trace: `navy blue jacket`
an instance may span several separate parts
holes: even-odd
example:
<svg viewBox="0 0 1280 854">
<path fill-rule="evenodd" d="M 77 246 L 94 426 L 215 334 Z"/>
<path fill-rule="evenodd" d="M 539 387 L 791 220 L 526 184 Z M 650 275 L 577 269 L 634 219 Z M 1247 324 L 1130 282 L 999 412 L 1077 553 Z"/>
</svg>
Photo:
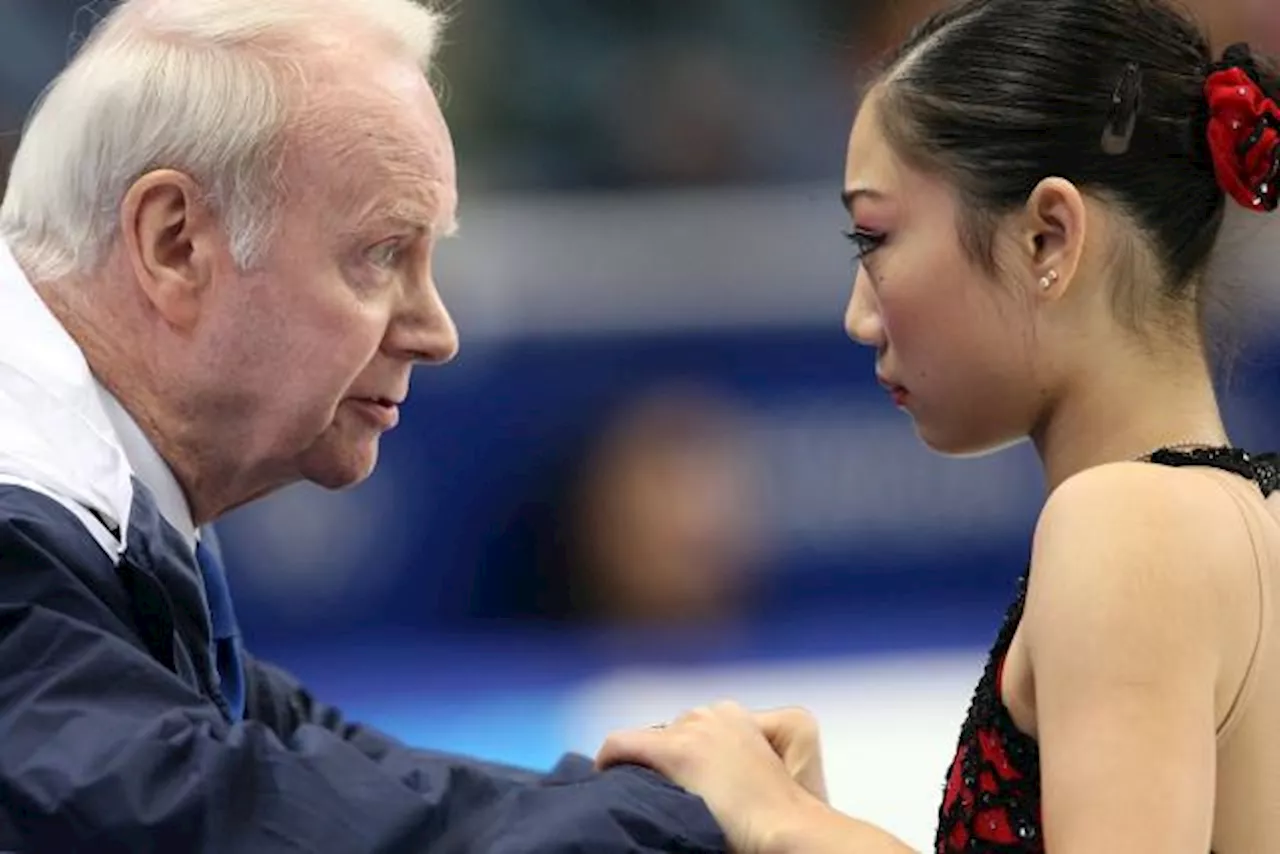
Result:
<svg viewBox="0 0 1280 854">
<path fill-rule="evenodd" d="M 0 484 L 0 850 L 26 854 L 254 852 L 566 854 L 570 852 L 723 852 L 723 837 L 701 801 L 642 769 L 622 768 L 596 774 L 584 757 L 567 756 L 549 776 L 407 747 L 380 732 L 346 721 L 281 670 L 247 656 L 245 720 L 233 724 L 218 693 L 208 644 L 210 629 L 189 547 L 155 510 L 143 489 L 135 492 L 118 564 L 63 503 L 21 486 Z"/>
</svg>

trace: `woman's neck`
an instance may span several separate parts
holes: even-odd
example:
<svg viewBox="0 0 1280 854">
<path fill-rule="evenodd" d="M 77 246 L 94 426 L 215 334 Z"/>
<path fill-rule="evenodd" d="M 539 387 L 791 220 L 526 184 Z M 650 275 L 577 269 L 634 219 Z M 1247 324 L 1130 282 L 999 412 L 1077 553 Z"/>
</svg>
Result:
<svg viewBox="0 0 1280 854">
<path fill-rule="evenodd" d="M 1229 444 L 1207 362 L 1198 354 L 1184 353 L 1180 358 L 1136 359 L 1109 368 L 1105 363 L 1085 370 L 1062 390 L 1031 436 L 1042 463 L 1049 492 L 1078 472 L 1105 463 L 1136 459 L 1163 446 L 1192 444 L 1219 445 Z"/>
</svg>

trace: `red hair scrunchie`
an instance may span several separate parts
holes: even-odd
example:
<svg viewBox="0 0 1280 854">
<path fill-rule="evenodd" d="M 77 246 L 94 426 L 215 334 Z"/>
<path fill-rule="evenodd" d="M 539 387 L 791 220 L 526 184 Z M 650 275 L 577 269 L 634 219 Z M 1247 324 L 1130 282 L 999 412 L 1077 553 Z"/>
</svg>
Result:
<svg viewBox="0 0 1280 854">
<path fill-rule="evenodd" d="M 1231 68 L 1211 73 L 1204 86 L 1209 108 L 1208 140 L 1218 182 L 1224 191 L 1245 208 L 1259 212 L 1270 212 L 1280 207 L 1280 108 L 1242 68 Z"/>
</svg>

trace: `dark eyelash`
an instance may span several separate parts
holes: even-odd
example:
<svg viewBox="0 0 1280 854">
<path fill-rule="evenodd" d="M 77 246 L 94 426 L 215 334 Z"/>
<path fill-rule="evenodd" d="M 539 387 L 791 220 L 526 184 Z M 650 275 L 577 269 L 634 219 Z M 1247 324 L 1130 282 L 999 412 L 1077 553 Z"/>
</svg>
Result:
<svg viewBox="0 0 1280 854">
<path fill-rule="evenodd" d="M 858 228 L 851 231 L 846 231 L 845 236 L 855 248 L 855 260 L 862 260 L 883 245 L 885 241 L 885 235 Z"/>
</svg>

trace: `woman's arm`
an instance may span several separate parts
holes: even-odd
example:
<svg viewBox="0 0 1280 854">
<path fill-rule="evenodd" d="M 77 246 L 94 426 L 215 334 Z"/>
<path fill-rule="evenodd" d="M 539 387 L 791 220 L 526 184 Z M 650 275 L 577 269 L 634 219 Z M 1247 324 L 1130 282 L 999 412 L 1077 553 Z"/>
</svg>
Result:
<svg viewBox="0 0 1280 854">
<path fill-rule="evenodd" d="M 1215 791 L 1217 692 L 1230 613 L 1223 605 L 1226 587 L 1252 580 L 1250 540 L 1237 506 L 1219 484 L 1204 476 L 1134 463 L 1093 469 L 1065 483 L 1048 502 L 1037 530 L 1027 604 L 1021 629 L 1031 665 L 1038 741 L 1040 746 L 1043 820 L 1046 848 L 1053 854 L 1204 853 L 1210 849 Z"/>
<path fill-rule="evenodd" d="M 817 725 L 809 714 L 796 709 L 753 714 L 735 703 L 725 702 L 691 711 L 664 727 L 619 732 L 609 736 L 597 760 L 603 766 L 632 763 L 648 766 L 703 798 L 724 829 L 733 854 L 914 854 L 914 850 L 883 830 L 840 813 L 826 804 Z"/>
<path fill-rule="evenodd" d="M 817 800 L 795 812 L 790 821 L 778 827 L 772 838 L 765 840 L 764 851 L 770 854 L 918 854 L 915 850 L 884 830 L 841 813 Z"/>
<path fill-rule="evenodd" d="M 1230 616 L 1222 607 L 1224 585 L 1245 583 L 1249 538 L 1234 503 L 1213 480 L 1150 466 L 1118 465 L 1087 472 L 1060 487 L 1046 507 L 1037 531 L 1031 584 L 1022 629 L 1032 663 L 1046 849 L 1051 854 L 1206 854 L 1211 838 L 1216 754 L 1216 694 Z M 630 762 L 649 766 L 705 799 L 738 854 L 905 854 L 912 849 L 886 832 L 836 811 L 795 779 L 818 752 L 816 728 L 797 716 L 769 719 L 728 703 L 692 711 L 667 727 L 611 735 L 597 760 L 604 765 Z"/>
</svg>

